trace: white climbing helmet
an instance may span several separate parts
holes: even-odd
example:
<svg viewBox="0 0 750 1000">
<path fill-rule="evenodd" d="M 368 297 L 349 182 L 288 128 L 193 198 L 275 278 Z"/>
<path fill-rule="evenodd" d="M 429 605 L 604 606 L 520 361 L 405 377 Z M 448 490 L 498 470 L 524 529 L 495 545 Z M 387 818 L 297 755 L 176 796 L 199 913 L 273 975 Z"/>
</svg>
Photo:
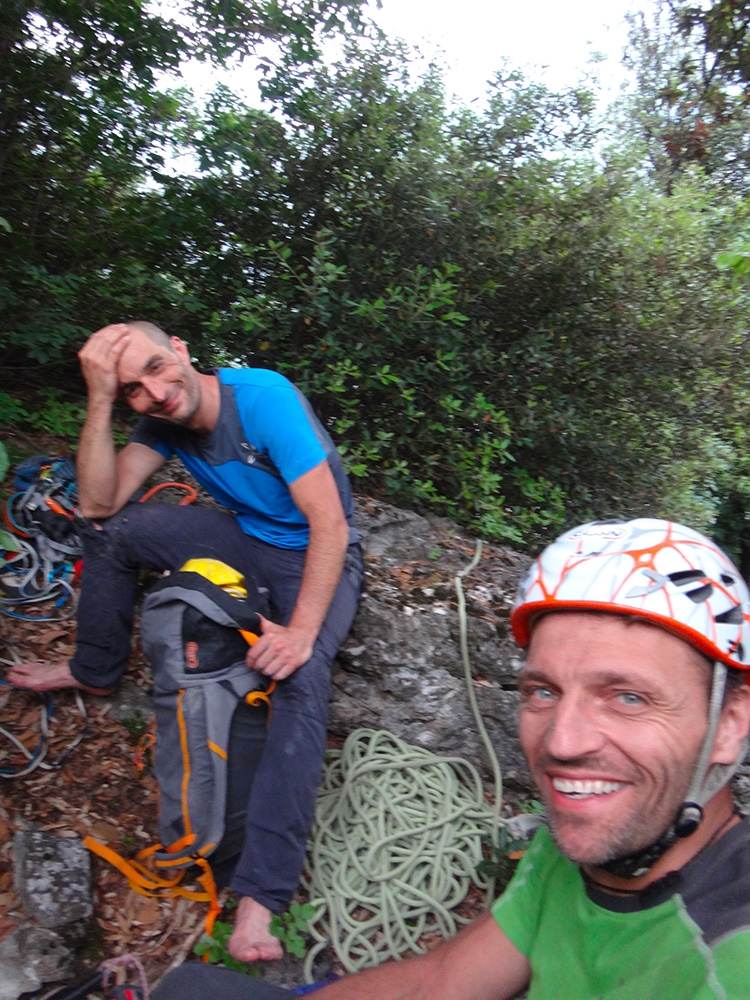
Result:
<svg viewBox="0 0 750 1000">
<path fill-rule="evenodd" d="M 641 617 L 681 637 L 712 660 L 750 672 L 750 593 L 737 568 L 713 541 L 693 529 L 664 520 L 642 518 L 627 522 L 592 522 L 566 532 L 540 554 L 522 580 L 511 620 L 513 634 L 520 647 L 527 647 L 534 619 L 549 611 L 608 611 Z"/>
</svg>

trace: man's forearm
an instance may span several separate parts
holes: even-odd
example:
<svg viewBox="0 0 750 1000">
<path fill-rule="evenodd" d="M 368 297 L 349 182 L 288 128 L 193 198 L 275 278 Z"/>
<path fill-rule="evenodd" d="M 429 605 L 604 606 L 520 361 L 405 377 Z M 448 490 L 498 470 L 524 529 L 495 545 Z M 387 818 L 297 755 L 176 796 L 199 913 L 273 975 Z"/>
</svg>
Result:
<svg viewBox="0 0 750 1000">
<path fill-rule="evenodd" d="M 348 545 L 349 530 L 346 521 L 336 519 L 335 526 L 311 527 L 310 536 L 300 589 L 292 616 L 288 627 L 301 630 L 314 643 L 339 583 Z"/>
<path fill-rule="evenodd" d="M 118 366 L 131 340 L 129 328 L 126 324 L 114 324 L 103 328 L 92 335 L 78 354 L 88 391 L 87 415 L 78 448 L 77 467 L 81 513 L 87 517 L 106 517 L 115 513 L 126 500 L 133 476 L 126 474 L 124 483 L 115 450 L 112 427 L 112 412 L 119 385 Z M 144 477 L 155 463 L 140 461 L 145 468 Z"/>
<path fill-rule="evenodd" d="M 292 615 L 286 626 L 277 625 L 263 618 L 261 639 L 247 652 L 246 662 L 249 667 L 277 680 L 283 680 L 309 660 L 312 655 L 314 644 L 327 613 L 340 579 L 348 542 L 348 527 L 343 517 L 341 527 L 336 519 L 329 525 L 316 529 L 311 525 L 310 540 L 305 560 L 300 588 Z"/>
<path fill-rule="evenodd" d="M 425 955 L 388 963 L 340 981 L 322 989 L 315 995 L 322 1000 L 511 1000 L 530 980 L 530 967 L 528 961 L 511 943 L 488 911 L 453 938 L 444 942 Z"/>
<path fill-rule="evenodd" d="M 247 666 L 277 680 L 283 680 L 309 660 L 313 652 L 313 647 L 339 583 L 349 541 L 349 529 L 329 466 L 322 462 L 290 485 L 290 492 L 297 507 L 306 518 L 309 526 L 309 538 L 300 587 L 292 614 L 286 626 L 277 625 L 263 618 L 261 639 L 248 651 L 246 658 Z"/>
<path fill-rule="evenodd" d="M 320 1000 L 378 1000 L 434 1000 L 439 994 L 430 991 L 430 983 L 434 985 L 429 964 L 425 965 L 419 958 L 410 958 L 403 961 L 393 961 L 346 978 L 321 989 L 316 993 Z"/>
<path fill-rule="evenodd" d="M 89 399 L 87 414 L 80 440 L 76 460 L 81 513 L 86 517 L 106 517 L 114 512 L 117 496 L 117 476 L 116 455 L 112 427 L 112 403 L 104 399 Z"/>
</svg>

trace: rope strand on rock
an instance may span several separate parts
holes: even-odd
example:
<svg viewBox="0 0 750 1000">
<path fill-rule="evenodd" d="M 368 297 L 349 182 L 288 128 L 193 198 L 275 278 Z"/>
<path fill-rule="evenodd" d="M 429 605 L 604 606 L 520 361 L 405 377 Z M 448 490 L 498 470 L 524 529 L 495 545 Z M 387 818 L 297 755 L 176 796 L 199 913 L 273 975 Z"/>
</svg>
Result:
<svg viewBox="0 0 750 1000">
<path fill-rule="evenodd" d="M 488 734 L 477 701 L 472 672 L 468 647 L 468 625 L 465 598 L 462 581 L 480 562 L 482 551 L 482 542 L 478 539 L 475 555 L 471 563 L 453 579 L 456 591 L 458 603 L 460 644 L 468 697 L 477 728 L 486 750 L 493 773 L 495 792 L 490 831 L 493 847 L 497 849 L 499 845 L 499 829 L 501 822 L 503 787 L 502 773 L 498 758 Z M 493 899 L 495 879 L 488 880 L 486 902 L 489 907 Z"/>
</svg>

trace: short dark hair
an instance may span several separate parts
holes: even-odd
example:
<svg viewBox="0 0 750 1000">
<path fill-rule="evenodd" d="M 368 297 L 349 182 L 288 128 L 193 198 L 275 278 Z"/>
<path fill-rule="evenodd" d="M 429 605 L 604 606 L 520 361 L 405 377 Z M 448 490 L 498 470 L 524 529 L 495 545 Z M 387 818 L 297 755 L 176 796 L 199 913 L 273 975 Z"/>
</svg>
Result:
<svg viewBox="0 0 750 1000">
<path fill-rule="evenodd" d="M 731 667 L 727 667 L 727 671 L 725 695 L 725 699 L 733 692 L 747 685 L 748 683 L 748 671 Z"/>
</svg>

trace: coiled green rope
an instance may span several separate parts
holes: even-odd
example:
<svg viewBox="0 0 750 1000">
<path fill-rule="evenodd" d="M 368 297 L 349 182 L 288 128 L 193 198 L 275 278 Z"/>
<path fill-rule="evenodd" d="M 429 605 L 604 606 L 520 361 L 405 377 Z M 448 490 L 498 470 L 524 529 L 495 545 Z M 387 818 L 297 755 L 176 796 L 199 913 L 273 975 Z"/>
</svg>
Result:
<svg viewBox="0 0 750 1000">
<path fill-rule="evenodd" d="M 471 881 L 483 887 L 486 883 L 475 869 L 482 859 L 482 837 L 487 834 L 493 813 L 483 804 L 482 783 L 474 767 L 461 758 L 439 757 L 426 750 L 406 744 L 389 732 L 360 729 L 350 735 L 342 751 L 332 751 L 318 798 L 315 831 L 308 859 L 310 872 L 305 884 L 317 912 L 310 925 L 315 944 L 307 955 L 305 970 L 309 980 L 315 955 L 330 942 L 348 973 L 409 952 L 420 952 L 419 939 L 427 933 L 451 938 L 466 920 L 451 910 L 465 898 Z"/>
<path fill-rule="evenodd" d="M 475 870 L 482 859 L 482 841 L 489 834 L 496 845 L 501 805 L 502 776 L 474 698 L 466 635 L 466 615 L 460 578 L 476 566 L 481 555 L 481 543 L 473 561 L 454 581 L 459 598 L 461 646 L 472 709 L 491 758 L 498 792 L 493 810 L 485 804 L 481 779 L 475 768 L 460 757 L 441 757 L 405 743 L 389 732 L 360 729 L 350 734 L 342 750 L 330 752 L 319 795 L 304 884 L 317 911 L 309 926 L 315 943 L 305 959 L 305 977 L 311 982 L 313 962 L 319 952 L 330 943 L 349 974 L 408 952 L 421 953 L 420 939 L 425 935 L 452 937 L 467 920 L 452 910 L 465 899 L 471 882 L 491 892 L 492 884 Z"/>
</svg>

